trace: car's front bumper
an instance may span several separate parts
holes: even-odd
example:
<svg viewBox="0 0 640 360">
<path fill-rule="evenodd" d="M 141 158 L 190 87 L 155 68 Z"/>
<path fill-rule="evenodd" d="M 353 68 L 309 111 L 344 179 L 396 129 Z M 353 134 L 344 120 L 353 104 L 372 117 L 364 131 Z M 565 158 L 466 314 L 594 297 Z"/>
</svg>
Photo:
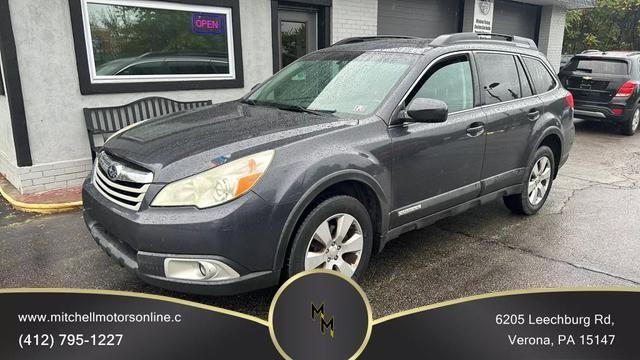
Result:
<svg viewBox="0 0 640 360">
<path fill-rule="evenodd" d="M 133 271 L 144 281 L 157 286 L 183 292 L 216 295 L 229 295 L 277 285 L 280 279 L 280 272 L 274 265 L 276 251 L 280 234 L 277 230 L 277 207 L 269 204 L 253 193 L 249 193 L 237 200 L 215 208 L 200 210 L 193 208 L 144 208 L 137 212 L 125 209 L 113 203 L 97 192 L 89 180 L 83 186 L 84 217 L 87 227 L 98 244 L 121 265 Z M 210 259 L 221 262 L 233 269 L 239 276 L 231 279 L 206 281 L 177 279 L 165 276 L 164 261 L 168 258 Z"/>
</svg>

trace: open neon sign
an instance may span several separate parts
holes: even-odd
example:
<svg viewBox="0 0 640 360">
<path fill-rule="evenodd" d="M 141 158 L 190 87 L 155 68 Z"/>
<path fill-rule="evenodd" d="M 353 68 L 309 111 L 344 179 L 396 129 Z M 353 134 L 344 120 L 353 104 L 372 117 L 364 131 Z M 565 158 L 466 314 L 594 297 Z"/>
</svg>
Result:
<svg viewBox="0 0 640 360">
<path fill-rule="evenodd" d="M 215 14 L 210 14 L 198 13 L 192 15 L 192 29 L 193 33 L 197 34 L 206 35 L 212 35 L 221 34 L 225 32 L 225 15 Z"/>
</svg>

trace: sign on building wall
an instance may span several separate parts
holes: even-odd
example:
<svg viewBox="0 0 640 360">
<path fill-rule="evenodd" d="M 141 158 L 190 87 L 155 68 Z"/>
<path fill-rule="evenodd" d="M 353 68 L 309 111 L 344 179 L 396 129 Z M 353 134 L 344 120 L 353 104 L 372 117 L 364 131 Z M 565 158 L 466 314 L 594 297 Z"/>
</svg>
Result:
<svg viewBox="0 0 640 360">
<path fill-rule="evenodd" d="M 194 34 L 207 35 L 213 35 L 222 34 L 226 31 L 225 28 L 225 15 L 221 14 L 213 14 L 197 13 L 192 15 L 192 30 Z"/>
<path fill-rule="evenodd" d="M 494 10 L 494 0 L 475 0 L 473 31 L 479 33 L 492 33 L 492 26 Z"/>
</svg>

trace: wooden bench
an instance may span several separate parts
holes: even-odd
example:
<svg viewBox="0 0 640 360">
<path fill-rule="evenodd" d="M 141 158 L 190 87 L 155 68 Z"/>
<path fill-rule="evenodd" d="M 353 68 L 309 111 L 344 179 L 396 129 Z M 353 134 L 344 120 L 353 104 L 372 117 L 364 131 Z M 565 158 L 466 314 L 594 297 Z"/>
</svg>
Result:
<svg viewBox="0 0 640 360">
<path fill-rule="evenodd" d="M 145 120 L 185 110 L 193 109 L 213 104 L 211 100 L 207 101 L 181 102 L 161 97 L 147 97 L 125 105 L 113 107 L 87 108 L 83 109 L 93 159 L 109 137 L 114 133 L 129 125 Z"/>
</svg>

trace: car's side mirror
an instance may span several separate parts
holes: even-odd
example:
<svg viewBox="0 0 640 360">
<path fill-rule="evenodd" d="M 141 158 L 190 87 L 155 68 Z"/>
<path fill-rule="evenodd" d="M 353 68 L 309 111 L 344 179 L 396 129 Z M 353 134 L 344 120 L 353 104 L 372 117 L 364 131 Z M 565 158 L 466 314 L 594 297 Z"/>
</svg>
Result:
<svg viewBox="0 0 640 360">
<path fill-rule="evenodd" d="M 445 122 L 448 117 L 448 105 L 444 102 L 439 100 L 423 98 L 414 98 L 403 112 L 403 116 L 401 116 L 404 120 L 409 121 L 425 123 L 438 123 Z"/>
</svg>

